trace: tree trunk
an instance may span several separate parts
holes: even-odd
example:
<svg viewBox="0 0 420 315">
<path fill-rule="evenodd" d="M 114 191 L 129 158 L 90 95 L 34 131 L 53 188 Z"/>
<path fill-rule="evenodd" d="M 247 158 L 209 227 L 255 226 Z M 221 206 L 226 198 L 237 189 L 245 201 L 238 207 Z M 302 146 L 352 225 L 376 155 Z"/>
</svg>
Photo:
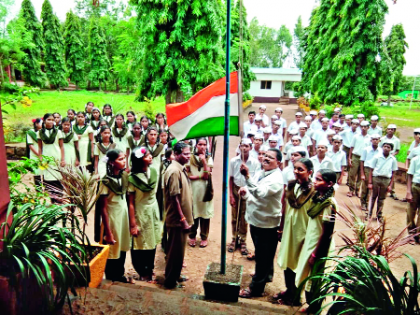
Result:
<svg viewBox="0 0 420 315">
<path fill-rule="evenodd" d="M 387 101 L 388 105 L 389 107 L 391 103 L 391 95 L 388 95 L 388 103 Z"/>
<path fill-rule="evenodd" d="M 166 105 L 171 103 L 171 97 L 172 91 L 170 88 L 167 92 L 166 96 L 165 97 L 165 101 Z"/>
<path fill-rule="evenodd" d="M 176 92 L 176 103 L 184 102 L 185 98 L 183 93 L 180 89 L 179 87 Z"/>
<path fill-rule="evenodd" d="M 105 80 L 104 82 L 104 92 L 108 91 L 107 90 L 107 85 Z"/>
<path fill-rule="evenodd" d="M 101 82 L 99 80 L 99 91 L 103 91 L 101 89 Z"/>
</svg>

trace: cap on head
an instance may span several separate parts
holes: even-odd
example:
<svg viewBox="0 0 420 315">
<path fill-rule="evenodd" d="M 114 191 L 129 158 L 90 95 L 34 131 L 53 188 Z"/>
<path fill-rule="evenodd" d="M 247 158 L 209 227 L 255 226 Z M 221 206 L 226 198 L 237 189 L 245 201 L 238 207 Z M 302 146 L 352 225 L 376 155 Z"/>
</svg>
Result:
<svg viewBox="0 0 420 315">
<path fill-rule="evenodd" d="M 317 113 L 315 110 L 311 110 L 309 114 L 311 115 L 315 115 L 316 117 Z"/>
<path fill-rule="evenodd" d="M 382 136 L 376 133 L 371 135 L 370 134 L 371 139 L 380 139 L 381 137 Z"/>
<path fill-rule="evenodd" d="M 334 109 L 334 113 L 336 113 L 341 112 L 341 108 L 337 107 Z"/>
<path fill-rule="evenodd" d="M 387 129 L 397 129 L 397 126 L 394 124 L 389 124 L 387 127 Z"/>
<path fill-rule="evenodd" d="M 255 119 L 255 121 L 262 121 L 262 118 L 257 116 Z"/>
<path fill-rule="evenodd" d="M 351 114 L 349 114 L 345 116 L 345 119 L 352 119 L 355 117 Z"/>
<path fill-rule="evenodd" d="M 248 145 L 252 145 L 252 141 L 248 138 L 242 138 L 241 143 L 242 144 Z"/>
<path fill-rule="evenodd" d="M 298 126 L 300 128 L 306 128 L 307 130 L 308 127 L 305 123 L 301 122 L 300 122 Z"/>
<path fill-rule="evenodd" d="M 263 140 L 263 135 L 260 133 L 259 133 L 255 135 L 254 140 L 257 139 Z"/>
<path fill-rule="evenodd" d="M 325 117 L 321 119 L 321 122 L 329 122 L 329 119 L 326 117 Z"/>
<path fill-rule="evenodd" d="M 416 130 L 415 128 L 413 132 L 416 133 L 420 133 L 420 128 L 416 128 Z"/>
<path fill-rule="evenodd" d="M 360 124 L 360 126 L 364 127 L 362 126 L 368 126 L 371 124 L 367 121 L 362 121 Z"/>
<path fill-rule="evenodd" d="M 358 113 L 357 118 L 365 118 L 365 115 L 363 114 L 359 114 Z"/>
<path fill-rule="evenodd" d="M 295 146 L 291 148 L 290 149 L 290 153 L 293 154 L 291 153 L 301 152 L 305 152 L 308 150 L 302 146 L 298 145 L 300 146 Z"/>
<path fill-rule="evenodd" d="M 378 121 L 379 119 L 380 118 L 376 115 L 372 115 L 374 116 L 371 116 L 371 121 Z"/>
<path fill-rule="evenodd" d="M 277 111 L 282 112 L 283 112 L 283 109 L 281 107 L 277 107 L 275 110 L 275 112 L 279 112 Z"/>
<path fill-rule="evenodd" d="M 272 132 L 272 128 L 271 127 L 267 127 L 263 129 L 263 133 L 267 133 L 271 134 Z"/>
<path fill-rule="evenodd" d="M 341 124 L 339 122 L 335 122 L 333 125 L 333 127 L 340 127 L 341 129 Z"/>
<path fill-rule="evenodd" d="M 278 142 L 278 138 L 276 136 L 272 135 L 268 138 L 269 143 L 270 142 L 273 141 Z"/>
<path fill-rule="evenodd" d="M 294 115 L 297 116 L 302 116 L 304 115 L 300 112 L 298 112 Z"/>
<path fill-rule="evenodd" d="M 302 140 L 300 136 L 296 135 L 291 138 L 293 140 Z"/>
<path fill-rule="evenodd" d="M 308 115 L 309 116 L 305 116 L 304 120 L 307 121 L 312 121 L 312 117 Z"/>
<path fill-rule="evenodd" d="M 342 141 L 343 140 L 341 136 L 340 135 L 336 135 L 333 137 L 333 141 L 334 140 Z"/>
<path fill-rule="evenodd" d="M 352 123 L 356 124 L 360 124 L 359 120 L 357 119 L 352 119 Z"/>
<path fill-rule="evenodd" d="M 324 110 L 320 110 L 319 113 L 322 114 L 326 114 L 326 111 Z"/>
<path fill-rule="evenodd" d="M 266 109 L 266 105 L 260 105 L 259 108 L 262 109 Z"/>
<path fill-rule="evenodd" d="M 272 114 L 271 119 L 276 119 L 277 121 L 278 117 L 277 115 L 273 115 Z"/>
<path fill-rule="evenodd" d="M 279 120 L 277 120 L 273 123 L 276 125 L 281 126 L 282 124 L 283 123 Z"/>
<path fill-rule="evenodd" d="M 318 148 L 319 146 L 323 146 L 328 147 L 329 143 L 327 140 L 322 140 L 318 142 L 316 146 Z"/>
<path fill-rule="evenodd" d="M 293 135 L 297 135 L 299 131 L 296 129 L 291 129 L 293 130 L 289 131 L 289 134 Z"/>
<path fill-rule="evenodd" d="M 335 135 L 336 134 L 335 131 L 331 130 L 333 129 L 328 129 L 326 133 L 328 135 L 326 136 L 331 135 Z"/>
</svg>

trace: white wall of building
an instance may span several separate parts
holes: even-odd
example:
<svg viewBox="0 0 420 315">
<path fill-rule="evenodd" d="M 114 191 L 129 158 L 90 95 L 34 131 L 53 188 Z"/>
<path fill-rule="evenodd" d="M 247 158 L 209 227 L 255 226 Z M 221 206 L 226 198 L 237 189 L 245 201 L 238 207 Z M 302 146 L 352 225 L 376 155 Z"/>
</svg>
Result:
<svg viewBox="0 0 420 315">
<path fill-rule="evenodd" d="M 249 93 L 254 97 L 281 97 L 282 95 L 282 91 L 283 81 L 272 81 L 271 88 L 272 89 L 261 89 L 261 81 L 252 81 L 250 85 L 250 88 L 248 92 Z"/>
</svg>

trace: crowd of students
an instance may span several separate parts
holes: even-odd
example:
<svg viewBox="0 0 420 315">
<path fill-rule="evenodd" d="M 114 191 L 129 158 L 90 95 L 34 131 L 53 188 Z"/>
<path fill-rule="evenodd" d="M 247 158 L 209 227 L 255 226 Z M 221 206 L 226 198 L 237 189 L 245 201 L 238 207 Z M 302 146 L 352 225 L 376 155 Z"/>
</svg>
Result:
<svg viewBox="0 0 420 315">
<path fill-rule="evenodd" d="M 228 247 L 229 253 L 239 249 L 242 254 L 256 260 L 256 270 L 250 288 L 241 291 L 241 297 L 260 296 L 266 282 L 272 281 L 274 256 L 266 253 L 275 253 L 277 244 L 269 245 L 269 238 L 261 245 L 264 236 L 275 225 L 282 240 L 278 257 L 278 266 L 283 269 L 287 290 L 273 297 L 282 304 L 299 305 L 301 301 L 295 295 L 296 289 L 311 272 L 314 263 L 334 250 L 333 232 L 335 214 L 338 208 L 334 197 L 337 186 L 345 183 L 349 188 L 348 197 L 356 196 L 360 198 L 361 209 L 365 211 L 367 220 L 374 219 L 383 220 L 384 204 L 387 194 L 397 200 L 394 187 L 394 175 L 398 169 L 396 157 L 400 149 L 400 141 L 395 134 L 397 127 L 390 123 L 383 132 L 377 115 L 367 118 L 362 113 L 356 116 L 342 114 L 340 108 L 336 108 L 331 118 L 327 118 L 324 110 L 310 112 L 305 118 L 301 112 L 295 113 L 295 120 L 288 124 L 282 116 L 283 110 L 278 106 L 270 118 L 266 114 L 266 105 L 261 105 L 258 112 L 250 111 L 243 127 L 244 136 L 237 150 L 237 156 L 230 161 L 230 203 L 232 207 L 232 241 Z M 407 160 L 408 178 L 406 201 L 410 202 L 407 211 L 408 233 L 416 233 L 420 223 L 418 213 L 420 202 L 420 129 L 415 129 Z M 270 152 L 279 152 L 276 160 L 282 176 L 273 177 L 266 182 L 269 160 L 277 156 Z M 247 227 L 249 223 L 256 255 L 249 253 L 246 245 Z M 312 300 L 310 287 L 307 283 L 307 302 Z M 270 206 L 262 205 L 270 199 Z M 279 195 L 283 195 L 281 202 L 277 199 Z M 343 182 L 347 172 L 347 183 Z M 417 235 L 414 240 L 419 243 Z"/>
<path fill-rule="evenodd" d="M 65 118 L 59 113 L 46 113 L 44 117 L 33 120 L 33 128 L 27 132 L 27 149 L 29 158 L 38 158 L 42 161 L 48 157 L 49 166 L 35 172 L 35 184 L 41 183 L 41 178 L 54 203 L 61 203 L 56 192 L 62 187 L 60 182 L 61 176 L 55 165 L 81 167 L 96 175 L 100 181 L 99 189 L 100 197 L 96 204 L 95 223 L 95 240 L 110 245 L 110 252 L 105 272 L 106 278 L 115 281 L 134 282 L 124 276 L 124 264 L 127 251 L 131 251 L 132 263 L 141 280 L 154 282 L 153 272 L 157 244 L 162 243 L 163 248 L 167 243 L 167 224 L 161 224 L 172 219 L 165 216 L 164 179 L 163 175 L 177 155 L 172 146 L 175 142 L 167 127 L 165 114 L 158 113 L 153 122 L 145 115 L 138 120 L 134 112 L 128 111 L 125 116 L 119 113 L 114 113 L 111 105 L 105 104 L 100 111 L 92 102 L 88 102 L 83 111 L 68 110 Z M 201 239 L 199 244 L 201 248 L 207 247 L 210 221 L 214 213 L 211 175 L 213 161 L 208 149 L 209 142 L 207 138 L 183 141 L 194 148 L 192 157 L 185 166 L 192 190 L 193 211 L 193 223 L 189 230 L 189 246 L 196 246 L 196 235 L 199 230 Z M 169 248 L 164 248 L 170 257 Z"/>
</svg>

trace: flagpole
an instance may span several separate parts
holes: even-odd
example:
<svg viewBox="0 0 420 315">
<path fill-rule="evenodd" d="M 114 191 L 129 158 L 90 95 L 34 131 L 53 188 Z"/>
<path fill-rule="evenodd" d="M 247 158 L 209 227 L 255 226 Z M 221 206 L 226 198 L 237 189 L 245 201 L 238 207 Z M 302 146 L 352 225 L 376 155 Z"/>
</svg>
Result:
<svg viewBox="0 0 420 315">
<path fill-rule="evenodd" d="M 227 5 L 226 47 L 226 90 L 225 111 L 224 134 L 223 163 L 223 176 L 222 199 L 222 217 L 221 250 L 221 260 L 220 273 L 225 275 L 226 271 L 226 245 L 227 223 L 228 190 L 228 174 L 229 152 L 230 117 L 230 46 L 231 24 L 231 0 L 226 1 Z"/>
</svg>

